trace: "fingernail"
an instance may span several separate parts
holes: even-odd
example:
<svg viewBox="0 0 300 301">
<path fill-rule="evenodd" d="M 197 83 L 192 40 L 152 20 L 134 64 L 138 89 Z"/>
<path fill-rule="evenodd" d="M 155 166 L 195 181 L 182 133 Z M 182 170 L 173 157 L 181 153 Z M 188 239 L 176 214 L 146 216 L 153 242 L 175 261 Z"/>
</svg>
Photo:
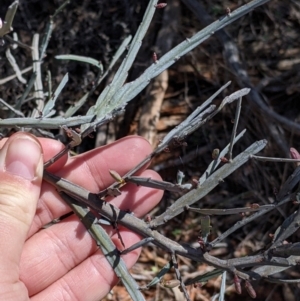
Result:
<svg viewBox="0 0 300 301">
<path fill-rule="evenodd" d="M 32 139 L 28 138 L 18 138 L 14 139 L 9 143 L 5 159 L 5 170 L 10 173 L 24 178 L 29 180 L 33 180 L 36 177 L 37 167 L 41 157 L 41 148 L 39 144 Z"/>
</svg>

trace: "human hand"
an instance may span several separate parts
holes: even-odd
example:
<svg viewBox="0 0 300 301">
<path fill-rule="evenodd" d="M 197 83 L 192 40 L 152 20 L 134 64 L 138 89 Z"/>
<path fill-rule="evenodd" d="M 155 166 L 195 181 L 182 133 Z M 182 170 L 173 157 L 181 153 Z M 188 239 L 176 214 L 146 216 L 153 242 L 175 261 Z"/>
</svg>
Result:
<svg viewBox="0 0 300 301">
<path fill-rule="evenodd" d="M 0 144 L 1 149 L 0 154 L 0 229 L 1 233 L 0 274 L 0 300 L 12 301 L 33 300 L 82 300 L 89 301 L 102 299 L 118 281 L 117 277 L 108 262 L 84 227 L 74 215 L 46 229 L 41 228 L 46 224 L 70 211 L 69 207 L 63 202 L 54 187 L 48 183 L 42 182 L 43 164 L 61 150 L 64 146 L 56 141 L 43 138 L 36 139 L 31 135 L 19 132 L 15 134 L 7 140 L 3 139 Z M 48 170 L 93 192 L 98 192 L 114 182 L 108 171 L 112 169 L 122 175 L 132 168 L 151 152 L 151 148 L 147 141 L 138 137 L 127 137 L 114 143 L 71 158 L 63 157 L 52 165 Z M 161 198 L 163 192 L 129 184 L 122 188 L 122 194 L 110 202 L 123 210 L 133 211 L 137 217 L 141 217 L 154 207 Z M 126 247 L 130 246 L 138 241 L 140 237 L 129 230 L 119 226 L 119 230 Z M 136 250 L 126 255 L 122 256 L 128 268 L 135 264 L 141 250 Z M 105 227 L 118 249 L 122 249 L 121 243 L 112 227 Z M 150 170 L 145 170 L 140 174 L 144 177 L 160 178 L 158 174 Z M 40 155 L 42 146 L 44 156 Z"/>
</svg>

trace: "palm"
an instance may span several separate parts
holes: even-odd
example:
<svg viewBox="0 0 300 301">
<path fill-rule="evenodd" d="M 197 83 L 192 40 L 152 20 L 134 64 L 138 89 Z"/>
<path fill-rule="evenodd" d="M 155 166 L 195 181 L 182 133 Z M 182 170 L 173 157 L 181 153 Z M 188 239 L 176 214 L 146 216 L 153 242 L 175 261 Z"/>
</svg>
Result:
<svg viewBox="0 0 300 301">
<path fill-rule="evenodd" d="M 34 219 L 22 252 L 20 267 L 20 279 L 25 285 L 32 300 L 98 300 L 106 295 L 112 287 L 118 280 L 109 264 L 83 226 L 73 214 L 61 222 L 41 231 L 42 226 L 71 211 L 60 198 L 58 192 L 50 184 L 43 182 L 40 198 Z M 135 137 L 128 137 L 113 144 L 69 159 L 63 158 L 52 166 L 51 171 L 93 192 L 98 192 L 114 181 L 109 174 L 108 169 L 116 170 L 119 174 L 123 174 L 133 167 L 151 151 L 149 144 L 143 139 Z M 122 195 L 110 201 L 115 205 L 124 210 L 132 210 L 137 217 L 142 216 L 157 204 L 161 197 L 161 192 L 144 188 L 139 188 L 133 185 L 124 186 Z M 40 139 L 44 152 L 44 160 L 47 160 L 60 150 L 60 144 L 47 139 Z M 118 229 L 126 246 L 130 246 L 140 239 L 138 235 L 122 227 Z M 139 249 L 123 257 L 128 267 L 132 266 L 138 258 Z M 110 226 L 106 228 L 118 248 L 123 249 L 115 232 Z M 158 179 L 160 178 L 154 171 L 145 170 L 142 175 Z"/>
</svg>

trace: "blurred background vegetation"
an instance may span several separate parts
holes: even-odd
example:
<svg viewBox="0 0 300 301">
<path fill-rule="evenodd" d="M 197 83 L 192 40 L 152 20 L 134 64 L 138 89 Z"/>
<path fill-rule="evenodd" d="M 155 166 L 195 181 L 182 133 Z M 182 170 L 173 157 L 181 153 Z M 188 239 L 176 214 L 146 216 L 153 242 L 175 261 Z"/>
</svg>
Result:
<svg viewBox="0 0 300 301">
<path fill-rule="evenodd" d="M 267 139 L 268 143 L 262 155 L 274 157 L 289 157 L 289 148 L 294 147 L 300 151 L 299 129 L 300 107 L 300 2 L 295 0 L 285 1 L 273 0 L 228 26 L 219 37 L 215 35 L 173 65 L 158 81 L 158 89 L 155 81 L 127 106 L 125 114 L 107 126 L 100 128 L 93 138 L 86 139 L 75 151 L 80 153 L 130 134 L 139 134 L 149 139 L 154 147 L 167 132 L 228 81 L 233 81 L 223 96 L 245 87 L 252 87 L 255 93 L 244 99 L 239 130 L 247 127 L 247 133 L 234 149 L 236 155 L 256 140 Z M 136 33 L 148 1 L 126 0 L 73 0 L 54 20 L 54 29 L 42 67 L 46 88 L 47 84 L 47 71 L 51 71 L 53 88 L 57 86 L 67 71 L 70 78 L 57 103 L 57 112 L 62 115 L 68 106 L 78 100 L 91 88 L 98 71 L 94 66 L 76 62 L 55 60 L 55 56 L 61 54 L 72 54 L 88 56 L 101 61 L 106 68 L 121 42 L 127 35 Z M 204 27 L 205 20 L 210 17 L 214 20 L 226 14 L 226 8 L 232 10 L 250 1 L 171 0 L 165 9 L 158 10 L 129 76 L 129 80 L 133 80 L 153 62 L 153 51 L 159 57 L 183 40 L 191 36 Z M 273 163 L 258 163 L 252 160 L 228 178 L 198 204 L 208 208 L 230 208 L 246 206 L 252 203 L 267 204 L 275 200 L 276 192 L 294 169 L 293 164 Z M 187 180 L 198 179 L 211 161 L 211 153 L 214 148 L 222 148 L 229 142 L 234 119 L 235 105 L 227 107 L 211 121 L 186 139 L 187 143 L 161 155 L 153 160 L 152 167 L 159 171 L 165 180 L 174 182 L 178 170 L 184 171 Z M 272 212 L 259 221 L 248 225 L 228 238 L 223 244 L 212 250 L 212 254 L 221 258 L 250 255 L 263 248 L 270 242 L 270 235 L 295 208 L 289 204 L 279 212 Z M 49 18 L 63 1 L 59 0 L 21 0 L 13 25 L 19 41 L 30 47 L 34 33 L 43 33 Z M 151 245 L 144 248 L 139 261 L 132 270 L 134 276 L 142 286 L 150 280 L 169 259 L 164 252 Z M 193 213 L 185 213 L 159 230 L 170 238 L 191 243 L 196 242 L 200 229 L 199 215 Z M 23 93 L 26 86 L 15 78 L 3 84 L 3 80 L 14 73 L 5 56 L 5 50 L 13 44 L 6 39 L 0 49 L 0 97 L 12 105 Z M 273 300 L 296 301 L 300 293 L 298 284 L 277 285 L 261 281 L 253 284 L 258 296 L 256 300 Z M 219 290 L 220 282 L 219 278 L 200 288 L 189 287 L 191 300 L 209 300 Z M 181 294 L 174 290 L 158 286 L 146 292 L 147 300 L 181 300 Z M 241 218 L 241 216 L 212 217 L 211 239 L 223 232 Z M 198 266 L 186 259 L 180 258 L 179 263 L 182 274 L 186 278 L 211 270 L 204 264 Z M 31 49 L 20 47 L 11 50 L 21 70 L 32 66 Z M 112 79 L 117 66 L 88 100 L 79 113 L 83 115 L 95 101 L 102 90 Z M 163 201 L 151 214 L 156 215 L 172 203 L 179 196 L 166 192 Z M 128 296 L 121 285 L 114 288 L 106 300 L 128 300 Z M 239 53 L 239 63 L 233 66 L 224 48 L 229 41 Z M 226 300 L 251 300 L 245 291 L 242 296 L 236 295 L 233 287 L 229 287 Z M 21 108 L 25 116 L 34 108 L 35 102 L 29 95 L 26 104 Z M 280 275 L 286 278 L 300 278 L 298 269 L 289 269 Z M 196 10 L 191 11 L 185 4 L 194 2 L 203 5 L 203 10 L 195 14 Z M 6 10 L 13 1 L 1 0 L 0 17 L 4 18 Z M 3 107 L 0 112 L 1 119 L 7 117 L 7 110 Z M 25 79 L 30 80 L 31 71 L 23 74 Z M 291 240 L 299 242 L 299 232 Z M 174 278 L 172 273 L 165 279 Z"/>
</svg>

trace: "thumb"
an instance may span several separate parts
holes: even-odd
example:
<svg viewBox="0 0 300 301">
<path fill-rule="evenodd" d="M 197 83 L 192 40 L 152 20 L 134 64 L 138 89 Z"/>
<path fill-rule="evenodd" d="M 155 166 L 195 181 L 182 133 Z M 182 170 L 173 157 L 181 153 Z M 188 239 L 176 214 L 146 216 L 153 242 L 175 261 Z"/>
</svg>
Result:
<svg viewBox="0 0 300 301">
<path fill-rule="evenodd" d="M 9 138 L 3 147 L 0 152 L 0 231 L 1 235 L 0 244 L 0 281 L 3 283 L 17 285 L 19 278 L 19 263 L 22 250 L 25 240 L 36 210 L 37 202 L 39 198 L 43 171 L 43 162 L 42 149 L 38 141 L 34 136 L 22 132 L 18 132 Z"/>
</svg>

